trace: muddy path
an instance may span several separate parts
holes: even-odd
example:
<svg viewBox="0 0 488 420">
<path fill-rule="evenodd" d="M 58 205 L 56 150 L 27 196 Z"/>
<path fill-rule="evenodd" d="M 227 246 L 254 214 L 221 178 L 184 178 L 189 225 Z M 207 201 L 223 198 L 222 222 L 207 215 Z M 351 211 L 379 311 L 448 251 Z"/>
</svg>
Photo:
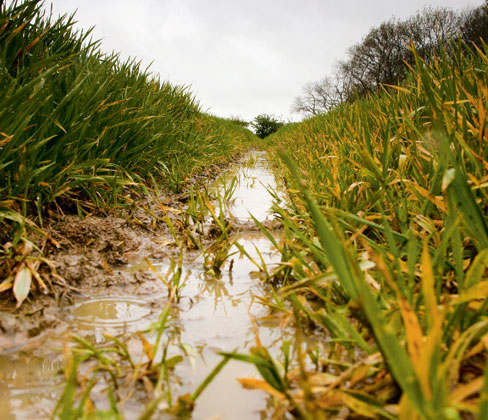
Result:
<svg viewBox="0 0 488 420">
<path fill-rule="evenodd" d="M 169 353 L 185 353 L 185 359 L 175 367 L 174 374 L 177 379 L 172 392 L 180 395 L 195 389 L 222 357 L 217 353 L 233 351 L 245 352 L 255 344 L 256 334 L 266 347 L 277 352 L 285 331 L 279 328 L 279 320 L 269 316 L 269 311 L 254 298 L 268 295 L 266 287 L 256 274 L 257 267 L 234 246 L 229 251 L 230 255 L 219 272 L 204 267 L 204 257 L 199 250 L 186 250 L 178 264 L 179 252 L 167 227 L 162 226 L 150 232 L 136 224 L 129 225 L 124 218 L 90 218 L 80 221 L 73 217 L 64 219 L 62 226 L 51 233 L 62 250 L 53 249 L 57 274 L 69 284 L 57 292 L 55 306 L 51 300 L 41 297 L 28 306 L 30 313 L 23 313 L 21 326 L 12 307 L 5 307 L 0 316 L 0 419 L 46 419 L 50 417 L 63 389 L 63 350 L 73 333 L 95 345 L 105 345 L 108 335 L 124 341 L 134 357 L 143 357 L 139 332 L 146 331 L 155 323 L 168 302 L 168 287 L 162 279 L 167 279 L 179 269 L 181 287 L 179 301 L 172 305 L 170 314 L 171 324 L 167 348 Z M 268 226 L 277 227 L 270 213 L 273 198 L 267 189 L 277 189 L 275 177 L 268 167 L 264 153 L 254 151 L 246 161 L 225 174 L 212 188 L 220 188 L 229 196 L 225 207 L 226 217 L 233 218 L 232 241 L 237 241 L 252 258 L 264 260 L 268 266 L 279 263 L 280 257 L 267 238 L 256 229 L 249 213 Z M 262 391 L 245 391 L 235 379 L 241 377 L 258 376 L 254 366 L 231 360 L 198 399 L 192 418 L 256 419 L 265 417 L 267 398 Z M 137 395 L 118 407 L 126 419 L 138 418 L 144 405 Z M 147 217 L 146 213 L 140 213 L 137 220 Z M 164 203 L 163 207 L 171 208 L 171 203 Z M 275 229 L 276 237 L 280 236 L 279 229 Z"/>
</svg>

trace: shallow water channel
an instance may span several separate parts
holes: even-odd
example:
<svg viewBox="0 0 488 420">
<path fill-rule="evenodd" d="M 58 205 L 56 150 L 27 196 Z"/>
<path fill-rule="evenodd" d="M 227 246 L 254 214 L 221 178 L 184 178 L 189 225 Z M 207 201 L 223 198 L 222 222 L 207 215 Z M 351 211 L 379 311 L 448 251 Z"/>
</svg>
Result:
<svg viewBox="0 0 488 420">
<path fill-rule="evenodd" d="M 220 276 L 209 276 L 204 270 L 201 256 L 196 253 L 193 259 L 185 258 L 182 277 L 186 283 L 181 292 L 181 301 L 175 304 L 171 312 L 172 331 L 177 336 L 172 345 L 186 350 L 190 356 L 176 367 L 175 374 L 182 382 L 173 389 L 175 396 L 193 391 L 222 358 L 217 351 L 237 351 L 246 353 L 255 343 L 255 331 L 250 314 L 256 319 L 261 342 L 270 349 L 282 339 L 284 333 L 278 327 L 277 321 L 266 317 L 268 310 L 254 300 L 253 296 L 266 296 L 266 288 L 252 273 L 257 269 L 246 257 L 237 253 L 226 262 Z M 63 358 L 61 350 L 67 339 L 67 333 L 74 333 L 96 344 L 105 343 L 105 333 L 122 338 L 132 336 L 128 341 L 129 350 L 139 342 L 133 333 L 147 328 L 156 321 L 167 300 L 167 288 L 161 283 L 159 287 L 152 284 L 150 289 L 141 286 L 141 294 L 96 295 L 79 298 L 59 315 L 69 325 L 60 332 L 50 332 L 24 348 L 14 349 L 0 354 L 0 419 L 49 419 L 63 388 Z M 221 418 L 226 419 L 260 419 L 266 409 L 267 397 L 262 391 L 245 391 L 235 379 L 240 377 L 259 376 L 254 366 L 231 360 L 198 399 L 193 419 Z M 264 153 L 254 152 L 252 165 L 238 167 L 228 176 L 237 175 L 239 180 L 228 210 L 241 222 L 251 222 L 250 212 L 260 221 L 271 219 L 270 210 L 272 198 L 267 189 L 277 187 L 274 176 L 268 167 Z M 244 230 L 235 237 L 251 256 L 257 258 L 256 246 L 268 265 L 280 262 L 280 257 L 266 238 L 261 233 L 251 230 Z M 143 407 L 133 401 L 119 407 L 127 419 L 137 418 Z M 171 268 L 168 260 L 151 260 L 151 264 L 164 275 Z M 150 270 L 143 261 L 135 262 L 127 270 Z"/>
</svg>

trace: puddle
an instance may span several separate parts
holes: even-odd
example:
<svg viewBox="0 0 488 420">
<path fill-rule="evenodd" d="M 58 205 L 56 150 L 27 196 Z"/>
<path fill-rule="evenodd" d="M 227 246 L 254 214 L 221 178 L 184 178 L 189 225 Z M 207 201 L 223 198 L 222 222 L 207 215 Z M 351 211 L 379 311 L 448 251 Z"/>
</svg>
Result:
<svg viewBox="0 0 488 420">
<path fill-rule="evenodd" d="M 49 419 L 57 401 L 61 394 L 64 379 L 62 375 L 62 356 L 60 352 L 53 349 L 48 350 L 44 349 L 40 350 L 34 348 L 18 352 L 14 354 L 0 355 L 0 419 L 34 419 Z"/>
<path fill-rule="evenodd" d="M 184 387 L 190 390 L 195 388 L 221 359 L 217 352 L 222 351 L 248 352 L 249 348 L 255 345 L 255 334 L 250 315 L 257 319 L 266 315 L 268 311 L 261 305 L 253 300 L 254 295 L 262 296 L 265 290 L 259 279 L 251 275 L 258 269 L 248 258 L 238 253 L 232 257 L 232 270 L 228 271 L 229 263 L 224 266 L 220 278 L 206 279 L 200 273 L 200 281 L 189 281 L 184 290 L 184 295 L 191 296 L 193 303 L 188 310 L 182 310 L 179 315 L 179 320 L 184 327 L 181 332 L 181 341 L 195 345 L 205 345 L 202 357 L 193 370 L 188 366 L 181 366 L 177 371 L 178 376 L 185 378 Z M 259 376 L 254 366 L 232 360 L 217 376 L 197 401 L 193 419 L 207 419 L 215 416 L 222 419 L 242 420 L 261 419 L 261 413 L 267 409 L 267 399 L 265 394 L 259 391 L 248 391 L 243 389 L 236 379 L 242 377 Z M 242 221 L 252 221 L 251 214 L 261 222 L 270 218 L 273 199 L 266 188 L 276 188 L 275 177 L 268 168 L 264 153 L 256 153 L 256 164 L 251 168 L 240 168 L 236 174 L 239 182 L 226 209 L 235 218 Z M 258 249 L 268 266 L 279 263 L 282 256 L 275 251 L 269 240 L 259 232 L 242 232 L 234 238 L 243 246 L 251 257 L 259 261 Z M 278 327 L 278 320 L 268 322 L 266 326 L 259 327 L 259 337 L 263 345 L 273 348 L 273 343 L 283 337 L 283 332 Z M 228 179 L 232 179 L 233 173 L 224 175 Z M 238 250 L 234 247 L 231 252 Z"/>
<path fill-rule="evenodd" d="M 180 302 L 174 305 L 170 316 L 178 334 L 177 343 L 194 348 L 195 356 L 191 363 L 185 362 L 177 366 L 175 372 L 182 382 L 172 391 L 176 395 L 193 391 L 221 359 L 219 351 L 232 351 L 247 352 L 255 343 L 255 332 L 250 314 L 258 320 L 260 341 L 273 349 L 273 342 L 279 342 L 284 333 L 273 319 L 259 322 L 269 311 L 253 299 L 255 295 L 261 296 L 266 292 L 260 280 L 251 274 L 258 269 L 248 258 L 236 252 L 223 267 L 220 276 L 210 276 L 205 273 L 198 257 L 182 267 L 182 278 L 185 282 Z M 48 419 L 62 389 L 59 385 L 62 381 L 62 359 L 59 350 L 49 349 L 60 345 L 61 337 L 53 336 L 42 344 L 42 351 L 38 356 L 34 350 L 0 356 L 0 419 Z M 105 333 L 119 337 L 147 329 L 157 318 L 167 301 L 167 290 L 161 281 L 159 290 L 145 296 L 97 296 L 78 300 L 65 314 L 70 326 L 69 330 L 97 343 L 105 342 Z M 259 376 L 254 366 L 231 360 L 199 398 L 192 418 L 196 420 L 219 416 L 223 419 L 246 420 L 263 418 L 260 412 L 266 410 L 267 398 L 263 391 L 245 391 L 235 379 L 240 377 Z M 264 153 L 257 152 L 254 156 L 256 162 L 253 167 L 240 168 L 234 173 L 238 180 L 226 210 L 239 220 L 249 222 L 251 212 L 260 222 L 270 217 L 270 210 L 273 200 L 266 187 L 277 188 L 274 176 L 267 167 Z M 241 232 L 235 238 L 251 256 L 259 260 L 257 248 L 268 265 L 280 262 L 280 256 L 260 232 Z M 165 259 L 151 262 L 163 277 L 171 270 L 170 262 Z M 142 408 L 132 406 L 122 411 L 127 419 L 137 418 Z M 144 270 L 143 262 L 136 269 Z M 232 180 L 233 173 L 225 175 Z"/>
<path fill-rule="evenodd" d="M 252 220 L 250 213 L 261 222 L 268 218 L 272 215 L 270 211 L 273 201 L 273 197 L 268 193 L 268 188 L 276 189 L 276 180 L 274 175 L 270 170 L 265 156 L 265 152 L 257 152 L 250 158 L 256 161 L 252 167 L 241 167 L 234 171 L 225 174 L 222 178 L 231 181 L 235 175 L 237 178 L 237 186 L 230 202 L 226 209 L 237 219 L 243 221 L 247 221 Z"/>
<path fill-rule="evenodd" d="M 73 318 L 73 322 L 84 327 L 103 327 L 107 326 L 116 327 L 122 327 L 139 322 L 143 318 L 147 316 L 151 313 L 151 309 L 147 307 L 147 302 L 143 300 L 128 297 L 108 296 L 106 297 L 100 297 L 89 299 L 74 306 L 71 313 Z"/>
</svg>

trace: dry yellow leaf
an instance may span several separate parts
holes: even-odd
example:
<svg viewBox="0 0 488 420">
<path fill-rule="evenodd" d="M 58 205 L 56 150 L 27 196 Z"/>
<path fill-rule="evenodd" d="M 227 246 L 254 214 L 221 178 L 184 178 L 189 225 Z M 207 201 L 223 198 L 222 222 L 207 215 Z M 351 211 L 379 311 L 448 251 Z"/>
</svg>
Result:
<svg viewBox="0 0 488 420">
<path fill-rule="evenodd" d="M 282 400 L 286 399 L 285 395 L 278 391 L 266 382 L 264 380 L 253 378 L 237 378 L 237 380 L 245 389 L 254 390 L 261 390 L 266 392 L 276 398 Z"/>
</svg>

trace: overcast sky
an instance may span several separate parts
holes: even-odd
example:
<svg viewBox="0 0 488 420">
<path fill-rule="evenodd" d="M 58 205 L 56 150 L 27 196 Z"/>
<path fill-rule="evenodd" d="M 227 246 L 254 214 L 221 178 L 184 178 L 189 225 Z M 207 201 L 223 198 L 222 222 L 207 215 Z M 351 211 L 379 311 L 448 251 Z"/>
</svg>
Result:
<svg viewBox="0 0 488 420">
<path fill-rule="evenodd" d="M 223 117 L 238 116 L 249 120 L 261 113 L 275 114 L 286 119 L 290 117 L 291 104 L 305 83 L 319 79 L 332 71 L 336 60 L 343 58 L 347 48 L 360 40 L 371 28 L 392 17 L 405 18 L 427 5 L 462 9 L 483 4 L 481 0 L 328 0 L 87 0 L 46 0 L 46 7 L 52 3 L 55 15 L 75 12 L 79 27 L 86 29 L 95 26 L 93 37 L 102 40 L 102 51 L 118 51 L 123 58 L 136 57 L 148 66 L 152 61 L 151 70 L 163 79 L 180 84 L 189 85 L 204 110 Z"/>
</svg>

